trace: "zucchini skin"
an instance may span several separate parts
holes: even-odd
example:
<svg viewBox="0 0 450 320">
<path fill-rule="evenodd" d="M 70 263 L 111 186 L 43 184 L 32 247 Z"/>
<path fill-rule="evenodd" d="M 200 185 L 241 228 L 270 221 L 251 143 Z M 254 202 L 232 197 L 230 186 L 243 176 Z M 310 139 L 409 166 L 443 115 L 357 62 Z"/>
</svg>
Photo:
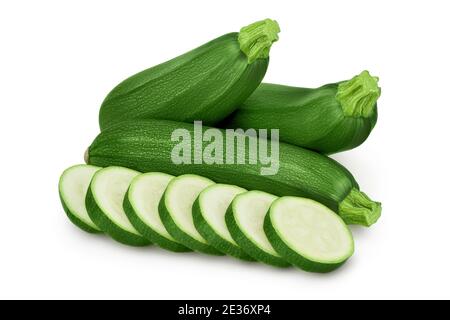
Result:
<svg viewBox="0 0 450 320">
<path fill-rule="evenodd" d="M 328 84 L 317 88 L 302 88 L 263 83 L 255 91 L 231 116 L 222 122 L 220 126 L 226 128 L 232 128 L 279 129 L 280 140 L 287 143 L 317 151 L 324 154 L 331 154 L 352 149 L 362 144 L 368 137 L 376 124 L 378 116 L 377 105 L 374 105 L 371 113 L 368 117 L 358 116 L 346 116 L 340 103 L 336 98 L 338 91 L 339 83 Z"/>
<path fill-rule="evenodd" d="M 176 129 L 187 129 L 193 137 L 194 125 L 186 123 L 160 120 L 149 120 L 138 122 L 127 122 L 110 128 L 100 133 L 88 149 L 87 163 L 103 167 L 112 166 L 121 166 L 144 172 L 159 171 L 174 175 L 179 175 L 188 173 L 204 176 L 216 182 L 237 185 L 249 190 L 260 190 L 280 196 L 289 195 L 310 198 L 322 203 L 334 211 L 338 213 L 340 204 L 352 190 L 360 188 L 351 173 L 336 161 L 318 153 L 312 151 L 287 144 L 280 143 L 279 150 L 279 169 L 277 174 L 269 176 L 260 175 L 261 164 L 240 164 L 236 165 L 224 164 L 184 164 L 176 165 L 171 160 L 171 152 L 176 142 L 171 142 L 171 134 Z M 203 148 L 208 144 L 204 142 Z"/>
<path fill-rule="evenodd" d="M 191 122 L 200 119 L 207 124 L 213 124 L 222 120 L 236 109 L 239 105 L 245 101 L 261 82 L 266 72 L 269 62 L 269 58 L 260 58 L 249 64 L 246 54 L 241 51 L 237 33 L 229 33 L 207 43 L 191 51 L 166 62 L 138 73 L 125 80 L 113 89 L 107 96 L 101 106 L 99 120 L 101 131 L 109 126 L 126 120 L 137 119 L 162 119 Z"/>
</svg>

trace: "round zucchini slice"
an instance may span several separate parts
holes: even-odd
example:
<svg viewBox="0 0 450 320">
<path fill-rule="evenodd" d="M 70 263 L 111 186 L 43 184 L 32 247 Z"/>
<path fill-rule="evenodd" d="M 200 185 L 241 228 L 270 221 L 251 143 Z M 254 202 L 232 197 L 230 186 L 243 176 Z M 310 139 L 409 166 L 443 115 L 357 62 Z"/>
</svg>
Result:
<svg viewBox="0 0 450 320">
<path fill-rule="evenodd" d="M 200 234 L 214 247 L 221 252 L 240 259 L 250 261 L 254 260 L 239 247 L 232 237 L 226 225 L 225 218 L 226 212 L 234 197 L 246 191 L 246 190 L 237 186 L 224 184 L 214 184 L 203 190 L 198 197 L 193 206 L 193 214 L 194 224 Z"/>
<path fill-rule="evenodd" d="M 123 202 L 129 186 L 133 178 L 140 174 L 139 172 L 122 167 L 116 167 L 112 166 L 99 170 L 94 176 L 91 182 L 86 198 L 86 207 L 89 215 L 93 222 L 97 225 L 107 234 L 117 241 L 124 244 L 135 246 L 144 246 L 150 244 L 150 241 L 143 237 L 133 226 L 128 219 L 123 209 Z"/>
<path fill-rule="evenodd" d="M 97 171 L 102 168 L 90 165 L 75 165 L 65 170 L 61 176 L 59 182 L 59 194 L 62 205 L 68 217 L 73 224 L 85 231 L 91 233 L 100 233 L 101 231 L 98 226 L 96 226 L 89 216 L 86 209 L 85 202 L 86 195 L 92 178 Z"/>
<path fill-rule="evenodd" d="M 132 181 L 123 204 L 125 212 L 131 223 L 142 235 L 153 243 L 165 249 L 176 252 L 185 252 L 191 250 L 177 242 L 167 231 L 161 221 L 158 206 L 161 199 L 167 186 L 174 176 L 163 173 L 156 172 L 152 172 L 136 176 Z"/>
<path fill-rule="evenodd" d="M 159 206 L 160 217 L 166 229 L 173 238 L 185 246 L 193 250 L 207 254 L 218 255 L 223 255 L 223 253 L 211 246 L 201 235 L 195 227 L 193 220 L 192 208 L 194 203 L 200 192 L 209 186 L 215 183 L 211 180 L 197 175 L 187 174 L 176 177 L 170 181 L 161 200 Z"/>
<path fill-rule="evenodd" d="M 331 271 L 339 267 L 351 257 L 354 251 L 354 242 L 350 230 L 341 218 L 328 208 L 317 202 L 309 199 L 297 197 L 283 197 L 274 201 L 265 219 L 264 229 L 270 242 L 277 252 L 292 264 L 306 271 L 323 273 Z"/>
<path fill-rule="evenodd" d="M 264 219 L 272 203 L 277 197 L 268 193 L 260 191 L 250 191 L 236 196 L 232 203 L 228 209 L 225 218 L 228 229 L 233 238 L 240 247 L 249 255 L 255 259 L 266 264 L 278 267 L 287 267 L 291 265 L 277 253 L 272 246 L 267 238 L 263 227 L 264 223 Z"/>
</svg>

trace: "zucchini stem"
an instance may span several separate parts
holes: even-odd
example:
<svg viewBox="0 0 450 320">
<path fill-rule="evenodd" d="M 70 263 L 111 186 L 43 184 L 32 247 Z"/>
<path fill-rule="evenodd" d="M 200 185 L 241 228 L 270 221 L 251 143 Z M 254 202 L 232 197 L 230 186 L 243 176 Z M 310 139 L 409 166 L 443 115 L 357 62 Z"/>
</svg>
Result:
<svg viewBox="0 0 450 320">
<path fill-rule="evenodd" d="M 278 40 L 278 34 L 280 30 L 278 23 L 274 20 L 266 19 L 265 20 L 259 21 L 242 28 L 241 29 L 238 36 L 238 40 L 240 45 L 240 49 L 247 55 L 249 65 L 256 60 L 262 58 L 268 58 L 272 44 Z"/>
<path fill-rule="evenodd" d="M 381 89 L 378 85 L 379 78 L 371 76 L 368 71 L 365 70 L 358 75 L 352 78 L 351 80 L 339 83 L 336 98 L 340 103 L 345 115 L 351 117 L 370 117 L 372 114 L 377 101 L 381 93 Z"/>
<path fill-rule="evenodd" d="M 368 227 L 374 224 L 380 218 L 381 214 L 381 203 L 373 201 L 364 193 L 355 188 L 353 188 L 343 201 L 339 205 L 339 214 L 346 224 L 355 224 L 362 225 Z"/>
</svg>

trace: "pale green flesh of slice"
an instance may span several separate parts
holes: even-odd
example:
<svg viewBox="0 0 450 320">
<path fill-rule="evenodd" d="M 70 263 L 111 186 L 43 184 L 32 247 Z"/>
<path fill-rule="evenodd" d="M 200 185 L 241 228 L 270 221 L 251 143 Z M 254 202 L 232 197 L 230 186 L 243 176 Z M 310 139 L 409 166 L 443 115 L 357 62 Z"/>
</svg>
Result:
<svg viewBox="0 0 450 320">
<path fill-rule="evenodd" d="M 208 179 L 199 176 L 191 175 L 183 175 L 176 178 L 169 184 L 165 197 L 165 203 L 171 216 L 175 223 L 179 228 L 197 241 L 207 244 L 207 242 L 197 231 L 193 222 L 192 209 L 193 204 L 200 193 L 202 191 L 207 187 L 215 183 Z"/>
<path fill-rule="evenodd" d="M 217 184 L 209 187 L 203 191 L 199 198 L 202 215 L 209 225 L 213 228 L 216 233 L 224 239 L 237 246 L 236 242 L 233 239 L 227 228 L 225 220 L 225 215 L 228 208 L 235 196 L 247 191 L 244 189 L 236 186 L 220 184 Z"/>
<path fill-rule="evenodd" d="M 74 215 L 87 225 L 97 230 L 99 230 L 97 226 L 93 223 L 88 214 L 86 209 L 85 202 L 86 195 L 92 178 L 97 171 L 102 168 L 88 165 L 77 165 L 66 170 L 61 177 L 60 188 L 61 196 L 65 204 L 73 215 Z"/>
<path fill-rule="evenodd" d="M 293 197 L 284 197 L 274 203 L 271 209 L 271 218 L 272 224 L 277 233 L 290 248 L 301 255 L 311 260 L 330 263 L 344 260 L 353 254 L 353 239 L 349 230 L 341 218 L 328 208 L 314 201 L 308 199 Z"/>
<path fill-rule="evenodd" d="M 131 225 L 123 209 L 123 201 L 129 186 L 134 177 L 135 177 L 141 173 L 127 168 L 109 167 L 98 172 L 93 179 L 91 188 L 96 202 L 99 207 L 102 211 L 111 221 L 124 230 L 137 235 L 140 235 L 138 231 Z"/>
<path fill-rule="evenodd" d="M 168 174 L 156 173 L 149 173 L 138 176 L 130 186 L 129 195 L 129 200 L 139 218 L 147 225 L 162 236 L 172 241 L 175 241 L 165 228 L 160 218 L 158 207 L 160 201 L 168 184 L 174 177 Z"/>
<path fill-rule="evenodd" d="M 234 217 L 240 229 L 246 236 L 249 239 L 262 250 L 279 258 L 279 254 L 274 249 L 270 243 L 265 233 L 263 228 L 265 216 L 271 205 L 277 198 L 276 196 L 263 192 L 255 191 L 251 191 L 239 196 L 234 203 L 233 210 Z"/>
</svg>

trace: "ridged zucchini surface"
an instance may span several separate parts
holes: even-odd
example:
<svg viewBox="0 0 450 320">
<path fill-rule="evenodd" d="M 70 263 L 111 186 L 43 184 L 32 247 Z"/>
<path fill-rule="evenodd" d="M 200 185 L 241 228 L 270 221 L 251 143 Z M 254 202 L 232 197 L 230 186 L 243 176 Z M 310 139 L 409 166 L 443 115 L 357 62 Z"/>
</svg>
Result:
<svg viewBox="0 0 450 320">
<path fill-rule="evenodd" d="M 337 213 L 349 224 L 358 224 L 369 226 L 377 221 L 381 213 L 381 204 L 370 200 L 363 192 L 359 191 L 359 187 L 351 173 L 336 161 L 318 153 L 288 144 L 280 143 L 279 148 L 279 168 L 277 173 L 273 175 L 261 175 L 262 163 L 252 164 L 228 164 L 224 163 L 200 164 L 175 164 L 171 157 L 174 146 L 178 143 L 171 140 L 172 133 L 178 129 L 182 129 L 194 136 L 194 124 L 158 120 L 139 121 L 127 122 L 110 128 L 99 134 L 88 149 L 86 155 L 86 161 L 90 164 L 104 167 L 109 166 L 121 166 L 144 172 L 159 171 L 174 175 L 188 174 L 196 174 L 209 178 L 216 182 L 237 185 L 249 190 L 260 190 L 280 196 L 288 195 L 299 196 L 313 199 L 322 203 Z M 246 137 L 247 144 L 252 139 L 258 139 L 254 137 Z M 203 142 L 203 147 L 207 146 L 208 142 Z M 194 150 L 192 149 L 192 157 L 194 157 Z"/>
<path fill-rule="evenodd" d="M 269 53 L 272 43 L 278 40 L 279 25 L 274 21 L 267 19 L 252 24 L 241 29 L 240 33 L 230 33 L 222 36 L 171 60 L 138 73 L 123 81 L 108 94 L 101 107 L 99 121 L 101 130 L 116 123 L 132 119 L 164 119 L 191 122 L 195 120 L 202 120 L 209 125 L 224 119 L 249 97 L 261 82 L 266 72 L 269 61 Z"/>
<path fill-rule="evenodd" d="M 274 84 L 263 83 L 255 91 L 233 114 L 220 124 L 221 127 L 232 128 L 279 129 L 280 140 L 295 145 L 311 149 L 326 154 L 330 154 L 354 148 L 362 144 L 368 137 L 377 122 L 378 113 L 377 108 L 377 100 L 380 95 L 380 89 L 377 84 L 378 78 L 371 76 L 366 70 L 348 81 L 329 84 L 316 88 L 300 88 Z"/>
</svg>

